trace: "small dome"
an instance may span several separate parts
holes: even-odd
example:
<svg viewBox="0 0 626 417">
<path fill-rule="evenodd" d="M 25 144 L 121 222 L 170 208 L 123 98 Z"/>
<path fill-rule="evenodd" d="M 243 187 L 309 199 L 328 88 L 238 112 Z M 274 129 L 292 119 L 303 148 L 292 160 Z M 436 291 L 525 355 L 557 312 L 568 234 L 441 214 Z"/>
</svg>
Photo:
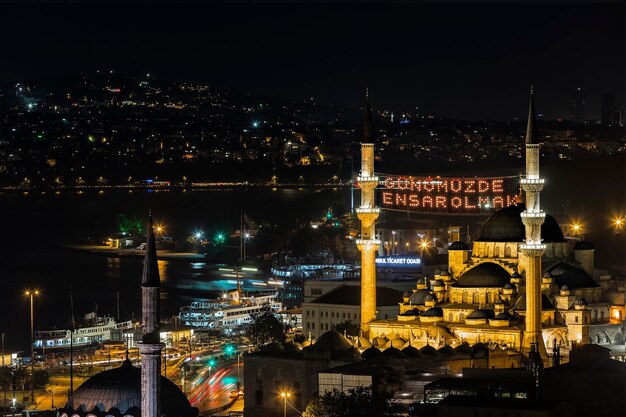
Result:
<svg viewBox="0 0 626 417">
<path fill-rule="evenodd" d="M 371 347 L 372 347 L 372 343 L 366 338 L 361 336 L 357 338 L 355 345 L 358 348 L 364 350 L 362 349 L 367 349 Z"/>
<path fill-rule="evenodd" d="M 543 275 L 542 277 L 545 278 L 551 278 L 553 277 L 551 273 L 548 271 L 546 271 Z"/>
<path fill-rule="evenodd" d="M 447 270 L 443 270 L 440 275 L 441 276 L 449 276 L 449 272 Z"/>
<path fill-rule="evenodd" d="M 560 290 L 563 291 L 569 291 L 569 286 L 568 288 L 567 284 L 565 284 L 561 286 Z"/>
<path fill-rule="evenodd" d="M 449 356 L 452 356 L 456 354 L 456 353 L 455 349 L 448 345 L 445 345 L 445 346 L 439 349 L 438 348 L 438 353 L 441 354 Z"/>
<path fill-rule="evenodd" d="M 445 286 L 445 285 L 442 280 L 436 280 L 433 285 L 435 287 L 441 287 Z"/>
<path fill-rule="evenodd" d="M 403 349 L 407 343 L 407 341 L 399 337 L 396 337 L 389 342 L 389 347 L 392 347 L 398 349 Z"/>
<path fill-rule="evenodd" d="M 428 294 L 428 295 L 424 297 L 424 302 L 426 302 L 435 301 L 435 297 L 431 294 Z"/>
<path fill-rule="evenodd" d="M 465 272 L 453 286 L 458 287 L 483 288 L 500 288 L 510 281 L 510 275 L 504 268 L 497 264 L 490 262 L 483 262 Z"/>
<path fill-rule="evenodd" d="M 420 353 L 418 349 L 410 345 L 402 349 L 402 353 L 407 357 L 416 357 L 420 356 Z"/>
<path fill-rule="evenodd" d="M 514 320 L 515 318 L 516 317 L 507 312 L 503 312 L 498 314 L 490 320 L 503 320 L 501 321 L 508 320 Z"/>
<path fill-rule="evenodd" d="M 65 406 L 68 415 L 72 415 L 76 411 L 90 412 L 95 409 L 104 414 L 108 414 L 114 410 L 119 410 L 118 413 L 138 416 L 132 410 L 140 411 L 141 403 L 141 369 L 132 365 L 127 359 L 120 367 L 98 373 L 87 380 L 76 389 L 72 397 Z M 175 384 L 161 375 L 160 379 L 162 396 L 162 414 L 179 417 L 194 417 L 198 415 L 198 409 L 192 407 L 183 393 Z"/>
<path fill-rule="evenodd" d="M 460 241 L 455 241 L 449 246 L 448 250 L 469 250 L 469 249 L 468 245 L 464 242 Z"/>
<path fill-rule="evenodd" d="M 403 294 L 403 298 L 409 298 L 411 295 L 411 293 L 407 291 L 406 290 Z"/>
<path fill-rule="evenodd" d="M 420 311 L 416 308 L 409 310 L 403 313 L 399 314 L 401 316 L 418 316 L 420 313 Z"/>
<path fill-rule="evenodd" d="M 340 333 L 337 330 L 333 329 L 328 331 L 321 335 L 317 342 L 310 346 L 311 351 L 320 352 L 330 353 L 337 352 L 343 352 L 348 350 L 353 347 L 351 343 Z"/>
<path fill-rule="evenodd" d="M 388 339 L 382 337 L 376 336 L 372 341 L 373 346 L 377 347 L 378 348 L 384 348 L 388 341 Z"/>
<path fill-rule="evenodd" d="M 582 306 L 588 305 L 585 299 L 581 297 L 582 298 L 579 298 L 575 301 L 575 305 Z"/>
<path fill-rule="evenodd" d="M 440 268 L 436 268 L 433 273 L 434 275 L 438 275 L 440 274 L 442 270 Z"/>
<path fill-rule="evenodd" d="M 373 346 L 361 352 L 361 357 L 364 359 L 369 359 L 380 356 L 382 353 L 379 349 Z"/>
<path fill-rule="evenodd" d="M 506 289 L 514 289 L 514 287 L 511 283 L 507 282 L 508 283 L 504 284 L 503 288 Z"/>
<path fill-rule="evenodd" d="M 421 354 L 434 356 L 438 354 L 437 349 L 436 350 L 433 346 L 427 345 L 426 345 L 419 349 L 419 350 Z"/>
<path fill-rule="evenodd" d="M 591 242 L 587 241 L 578 241 L 574 246 L 574 250 L 592 250 L 594 249 L 594 245 Z"/>
<path fill-rule="evenodd" d="M 458 353 L 471 354 L 472 352 L 472 348 L 466 341 L 455 348 L 455 351 Z"/>
<path fill-rule="evenodd" d="M 416 291 L 409 297 L 409 302 L 410 304 L 419 305 L 424 305 L 426 297 L 431 295 L 430 291 L 425 289 L 421 289 Z"/>
<path fill-rule="evenodd" d="M 383 357 L 384 356 L 394 358 L 403 358 L 405 357 L 403 353 L 398 349 L 394 347 L 390 347 L 386 349 L 382 352 Z"/>
<path fill-rule="evenodd" d="M 512 275 L 511 274 L 511 278 L 521 278 L 521 275 L 517 272 L 519 271 L 514 271 Z"/>
<path fill-rule="evenodd" d="M 429 317 L 443 317 L 443 312 L 442 308 L 438 307 L 431 307 L 423 313 L 422 312 L 422 316 Z"/>
<path fill-rule="evenodd" d="M 478 310 L 475 310 L 466 317 L 468 319 L 487 319 L 493 317 L 493 310 L 480 309 L 476 309 Z"/>
</svg>

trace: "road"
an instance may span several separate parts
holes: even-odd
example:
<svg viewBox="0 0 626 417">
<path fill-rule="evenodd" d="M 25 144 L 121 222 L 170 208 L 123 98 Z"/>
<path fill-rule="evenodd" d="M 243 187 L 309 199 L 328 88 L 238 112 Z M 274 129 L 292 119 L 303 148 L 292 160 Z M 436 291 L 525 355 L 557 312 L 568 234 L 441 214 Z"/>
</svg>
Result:
<svg viewBox="0 0 626 417">
<path fill-rule="evenodd" d="M 237 364 L 233 364 L 213 371 L 209 374 L 208 368 L 199 375 L 192 383 L 193 387 L 188 397 L 192 405 L 199 408 L 201 412 L 218 408 L 227 404 L 232 400 L 230 396 L 230 392 L 237 389 L 238 375 Z M 242 380 L 243 372 L 243 361 L 239 365 L 239 373 Z"/>
</svg>

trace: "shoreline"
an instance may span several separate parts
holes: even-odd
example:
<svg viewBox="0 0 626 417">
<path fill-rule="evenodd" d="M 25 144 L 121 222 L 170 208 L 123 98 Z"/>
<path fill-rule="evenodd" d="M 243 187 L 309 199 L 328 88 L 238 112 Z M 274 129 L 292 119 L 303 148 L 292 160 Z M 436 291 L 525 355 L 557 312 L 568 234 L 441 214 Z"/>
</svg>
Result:
<svg viewBox="0 0 626 417">
<path fill-rule="evenodd" d="M 131 249 L 115 249 L 107 246 L 97 245 L 67 244 L 64 244 L 59 246 L 64 249 L 74 250 L 97 255 L 104 255 L 112 257 L 134 257 L 141 258 L 145 256 L 145 250 Z M 159 259 L 176 260 L 199 260 L 206 261 L 206 257 L 202 254 L 190 252 L 176 252 L 168 250 L 157 250 L 157 256 Z"/>
</svg>

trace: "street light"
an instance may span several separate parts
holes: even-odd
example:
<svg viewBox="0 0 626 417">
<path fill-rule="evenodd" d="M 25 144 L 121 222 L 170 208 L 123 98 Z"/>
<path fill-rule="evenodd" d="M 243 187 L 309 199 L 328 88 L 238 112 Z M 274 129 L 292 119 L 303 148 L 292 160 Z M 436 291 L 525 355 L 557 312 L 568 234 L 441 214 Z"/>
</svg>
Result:
<svg viewBox="0 0 626 417">
<path fill-rule="evenodd" d="M 39 290 L 26 290 L 25 295 L 29 296 L 30 300 L 30 332 L 31 362 L 31 403 L 34 402 L 34 310 L 33 306 L 34 302 L 33 297 L 39 295 Z"/>
<path fill-rule="evenodd" d="M 280 393 L 280 397 L 282 397 L 284 401 L 284 413 L 283 417 L 286 417 L 287 413 L 287 398 L 289 398 L 291 397 L 291 393 L 287 391 L 284 391 Z"/>
</svg>

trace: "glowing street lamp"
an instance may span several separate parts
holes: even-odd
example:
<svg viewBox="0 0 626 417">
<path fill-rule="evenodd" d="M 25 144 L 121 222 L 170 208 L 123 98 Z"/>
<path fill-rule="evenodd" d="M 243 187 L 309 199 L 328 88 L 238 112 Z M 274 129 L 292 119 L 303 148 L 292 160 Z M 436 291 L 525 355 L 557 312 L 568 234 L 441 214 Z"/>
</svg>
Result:
<svg viewBox="0 0 626 417">
<path fill-rule="evenodd" d="M 426 241 L 422 241 L 420 244 L 420 246 L 422 249 L 423 250 L 428 248 L 428 242 Z"/>
<path fill-rule="evenodd" d="M 280 397 L 283 398 L 284 404 L 284 413 L 283 417 L 286 417 L 287 413 L 286 414 L 287 408 L 287 399 L 291 397 L 291 393 L 287 391 L 283 391 L 281 392 L 280 393 Z"/>
<path fill-rule="evenodd" d="M 39 295 L 40 291 L 36 289 L 34 290 L 26 290 L 24 294 L 30 298 L 30 333 L 31 357 L 30 361 L 31 367 L 31 403 L 34 402 L 34 306 L 33 308 L 34 302 L 33 297 Z"/>
</svg>

